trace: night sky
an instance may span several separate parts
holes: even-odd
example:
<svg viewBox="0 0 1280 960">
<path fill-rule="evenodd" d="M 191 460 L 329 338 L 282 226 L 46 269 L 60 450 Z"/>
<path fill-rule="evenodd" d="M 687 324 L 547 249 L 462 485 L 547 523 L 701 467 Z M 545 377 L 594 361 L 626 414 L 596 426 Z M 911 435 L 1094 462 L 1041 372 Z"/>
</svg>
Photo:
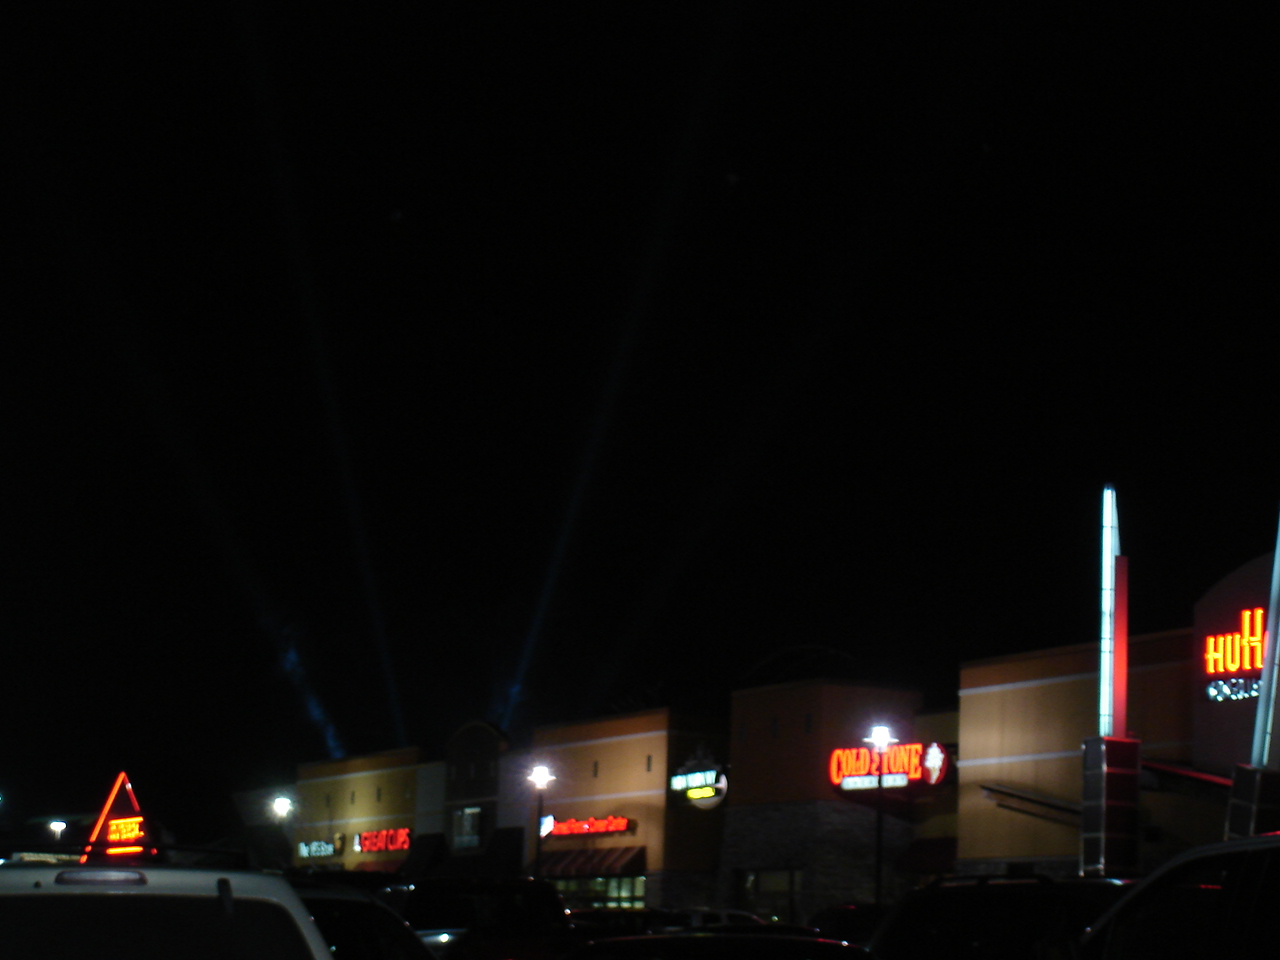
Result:
<svg viewBox="0 0 1280 960">
<path fill-rule="evenodd" d="M 1042 5 L 830 3 L 430 5 L 431 13 L 53 4 L 5 15 L 20 67 L 6 95 L 10 180 L 0 607 L 6 683 L 0 701 L 0 807 L 10 818 L 93 807 L 124 767 L 143 804 L 187 836 L 220 829 L 232 790 L 290 781 L 296 763 L 417 743 L 430 758 L 459 723 L 482 716 L 512 729 L 670 702 L 720 704 L 729 689 L 818 672 L 922 688 L 931 707 L 953 707 L 960 661 L 1096 637 L 1100 489 L 1117 485 L 1135 632 L 1188 626 L 1193 602 L 1222 575 L 1274 546 L 1280 497 L 1276 421 L 1274 164 L 1262 24 L 1163 9 L 1154 21 Z"/>
</svg>

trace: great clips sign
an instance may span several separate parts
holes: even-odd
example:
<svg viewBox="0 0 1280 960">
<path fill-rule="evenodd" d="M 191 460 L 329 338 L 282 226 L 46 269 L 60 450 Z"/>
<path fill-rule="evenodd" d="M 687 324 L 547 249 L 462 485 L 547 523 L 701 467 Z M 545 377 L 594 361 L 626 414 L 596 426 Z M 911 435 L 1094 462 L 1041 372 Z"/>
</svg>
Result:
<svg viewBox="0 0 1280 960">
<path fill-rule="evenodd" d="M 946 750 L 939 744 L 912 743 L 908 744 L 891 744 L 883 754 L 869 747 L 836 748 L 830 755 L 828 773 L 831 783 L 845 791 L 868 789 L 904 787 L 913 782 L 923 782 L 930 785 L 938 784 L 945 776 L 949 762 Z"/>
<path fill-rule="evenodd" d="M 393 828 L 357 833 L 354 838 L 354 849 L 358 852 L 373 852 L 406 851 L 411 847 L 411 828 Z"/>
</svg>

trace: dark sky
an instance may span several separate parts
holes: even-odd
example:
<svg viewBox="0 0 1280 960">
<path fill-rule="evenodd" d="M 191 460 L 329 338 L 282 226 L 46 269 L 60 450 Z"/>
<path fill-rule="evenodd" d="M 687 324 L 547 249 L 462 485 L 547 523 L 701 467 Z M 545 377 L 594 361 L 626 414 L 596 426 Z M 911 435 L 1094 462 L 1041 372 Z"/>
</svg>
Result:
<svg viewBox="0 0 1280 960">
<path fill-rule="evenodd" d="M 936 707 L 952 704 L 959 661 L 1095 637 L 1100 488 L 1117 484 L 1136 632 L 1188 625 L 1193 601 L 1219 577 L 1274 545 L 1277 516 L 1274 193 L 1261 24 L 1163 10 L 1158 19 L 969 3 L 444 5 L 428 14 L 49 5 L 7 18 L 21 68 L 9 92 L 10 238 L 0 633 L 5 649 L 0 786 L 4 806 L 29 813 L 94 803 L 122 766 L 169 821 L 195 833 L 219 817 L 227 791 L 288 779 L 296 762 L 417 742 L 432 756 L 449 730 L 475 716 L 528 725 L 701 696 L 820 669 L 921 688 Z"/>
</svg>

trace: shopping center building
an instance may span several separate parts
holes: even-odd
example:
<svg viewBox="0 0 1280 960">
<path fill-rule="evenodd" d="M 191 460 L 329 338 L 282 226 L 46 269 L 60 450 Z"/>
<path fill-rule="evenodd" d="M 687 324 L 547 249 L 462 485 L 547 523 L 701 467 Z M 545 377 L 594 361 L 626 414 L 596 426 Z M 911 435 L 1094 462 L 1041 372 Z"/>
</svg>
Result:
<svg viewBox="0 0 1280 960">
<path fill-rule="evenodd" d="M 955 780 L 939 768 L 931 779 L 926 751 L 947 757 L 956 751 L 956 713 L 922 715 L 920 696 L 915 691 L 822 680 L 807 680 L 742 690 L 733 694 L 729 789 L 718 881 L 719 901 L 763 914 L 801 923 L 822 907 L 841 902 L 873 902 L 877 897 L 877 865 L 881 878 L 880 900 L 888 902 L 925 877 L 950 871 L 955 849 Z M 871 765 L 880 760 L 867 740 L 876 726 L 885 726 L 895 741 L 883 756 L 883 775 Z"/>
<path fill-rule="evenodd" d="M 544 789 L 540 837 L 529 831 L 531 847 L 526 851 L 533 873 L 552 879 L 570 906 L 604 906 L 633 907 L 661 904 L 711 903 L 722 821 L 721 811 L 697 809 L 670 790 L 670 781 L 676 775 L 716 768 L 716 755 L 723 757 L 723 734 L 714 720 L 661 708 L 585 722 L 537 728 L 528 758 L 529 766 L 544 765 L 556 776 Z"/>
<path fill-rule="evenodd" d="M 405 862 L 416 836 L 440 832 L 442 826 L 444 762 L 420 763 L 418 748 L 406 748 L 361 757 L 300 765 L 297 782 L 291 793 L 295 807 L 289 826 L 295 865 L 334 869 L 395 871 Z"/>
<path fill-rule="evenodd" d="M 1271 553 L 1248 562 L 1219 581 L 1195 603 L 1192 627 L 1128 638 L 1128 728 L 1115 734 L 1139 740 L 1138 872 L 1146 872 L 1185 848 L 1223 838 L 1232 776 L 1238 765 L 1249 763 L 1264 643 L 1263 628 L 1272 572 Z M 1095 642 L 964 663 L 960 675 L 958 870 L 962 872 L 1073 875 L 1081 870 L 1082 742 L 1099 734 L 1099 647 Z"/>
<path fill-rule="evenodd" d="M 465 724 L 448 739 L 442 760 L 424 761 L 415 748 L 300 766 L 288 830 L 296 867 L 398 871 L 410 876 L 542 876 L 553 882 L 571 907 L 738 906 L 789 920 L 802 920 L 820 907 L 849 899 L 873 900 L 877 864 L 886 898 L 927 875 L 947 871 L 955 853 L 955 777 L 938 758 L 955 755 L 957 714 L 921 715 L 917 692 L 814 679 L 755 688 L 734 693 L 729 717 L 659 708 L 535 729 L 530 746 L 514 749 L 503 732 L 481 720 Z M 877 724 L 892 732 L 882 758 L 865 741 Z M 535 767 L 545 767 L 552 777 L 539 789 L 529 778 Z"/>
</svg>

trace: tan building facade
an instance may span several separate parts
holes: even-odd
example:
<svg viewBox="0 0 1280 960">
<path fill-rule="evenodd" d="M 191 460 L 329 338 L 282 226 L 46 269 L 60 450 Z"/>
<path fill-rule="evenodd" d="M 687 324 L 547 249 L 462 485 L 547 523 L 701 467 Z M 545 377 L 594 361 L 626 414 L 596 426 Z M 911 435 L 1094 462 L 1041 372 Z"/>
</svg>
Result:
<svg viewBox="0 0 1280 960">
<path fill-rule="evenodd" d="M 433 796 L 432 784 L 442 779 L 443 764 L 420 764 L 418 748 L 405 748 L 360 757 L 300 765 L 294 794 L 295 810 L 288 825 L 295 866 L 310 866 L 320 869 L 373 870 L 393 871 L 407 859 L 415 837 L 428 827 L 433 806 L 438 821 L 440 804 Z"/>
<path fill-rule="evenodd" d="M 673 725 L 671 710 L 660 708 L 585 722 L 537 728 L 527 765 L 545 765 L 556 777 L 544 790 L 541 842 L 535 829 L 537 792 L 530 788 L 527 855 L 533 871 L 552 880 L 571 906 L 639 907 L 705 901 L 712 887 L 720 829 L 719 815 L 672 802 L 669 778 L 687 757 L 709 750 L 712 738 L 698 722 L 680 728 Z"/>
<path fill-rule="evenodd" d="M 1071 876 L 1079 871 L 1084 740 L 1099 735 L 1098 644 L 1086 643 L 964 663 L 960 675 L 960 740 L 957 868 L 964 873 L 1028 872 Z M 1212 671 L 1223 637 L 1239 637 L 1266 606 L 1270 554 L 1242 566 L 1210 589 L 1196 605 L 1194 626 L 1129 638 L 1128 737 L 1140 740 L 1140 868 L 1145 872 L 1186 848 L 1222 838 L 1231 772 L 1236 764 L 1247 762 L 1257 698 L 1247 694 L 1258 672 L 1239 669 L 1224 679 Z"/>
</svg>

